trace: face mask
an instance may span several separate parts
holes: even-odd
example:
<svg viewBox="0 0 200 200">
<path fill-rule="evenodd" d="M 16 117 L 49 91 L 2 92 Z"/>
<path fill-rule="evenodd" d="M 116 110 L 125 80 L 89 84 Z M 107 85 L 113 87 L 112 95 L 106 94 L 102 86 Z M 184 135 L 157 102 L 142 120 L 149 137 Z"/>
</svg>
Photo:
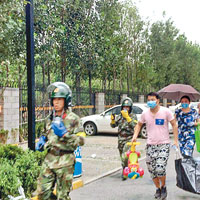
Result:
<svg viewBox="0 0 200 200">
<path fill-rule="evenodd" d="M 182 108 L 188 108 L 189 106 L 189 104 L 187 103 L 181 103 Z"/>
<path fill-rule="evenodd" d="M 148 101 L 147 104 L 148 107 L 153 109 L 154 108 L 155 108 L 157 104 L 156 105 L 156 101 Z"/>
<path fill-rule="evenodd" d="M 124 111 L 128 112 L 128 109 L 127 108 L 123 108 Z"/>
</svg>

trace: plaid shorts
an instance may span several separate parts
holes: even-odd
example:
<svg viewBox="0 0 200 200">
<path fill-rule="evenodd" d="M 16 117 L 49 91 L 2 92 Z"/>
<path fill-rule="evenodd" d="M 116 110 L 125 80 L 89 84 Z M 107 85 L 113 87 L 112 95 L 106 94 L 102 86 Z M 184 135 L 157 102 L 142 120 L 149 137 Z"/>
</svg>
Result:
<svg viewBox="0 0 200 200">
<path fill-rule="evenodd" d="M 147 144 L 146 147 L 146 162 L 148 170 L 152 178 L 153 179 L 159 177 L 165 176 L 166 174 L 166 167 L 169 156 L 170 148 L 170 144 L 163 144 L 153 145 Z"/>
</svg>

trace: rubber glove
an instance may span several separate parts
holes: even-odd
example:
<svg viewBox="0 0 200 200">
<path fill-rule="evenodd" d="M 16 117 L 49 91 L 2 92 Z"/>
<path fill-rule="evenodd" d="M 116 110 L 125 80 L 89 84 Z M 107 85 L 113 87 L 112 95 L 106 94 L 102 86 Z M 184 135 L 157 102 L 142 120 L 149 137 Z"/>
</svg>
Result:
<svg viewBox="0 0 200 200">
<path fill-rule="evenodd" d="M 111 124 L 115 124 L 115 115 L 113 114 L 111 114 Z"/>
<path fill-rule="evenodd" d="M 44 146 L 47 140 L 47 137 L 43 135 L 39 138 L 39 140 L 36 144 L 36 149 L 37 151 L 41 151 L 41 153 L 44 149 Z"/>
<path fill-rule="evenodd" d="M 121 113 L 123 117 L 124 118 L 128 121 L 126 122 L 131 122 L 132 120 L 128 113 L 128 111 L 122 110 Z"/>
<path fill-rule="evenodd" d="M 52 122 L 51 127 L 54 131 L 55 134 L 59 137 L 63 137 L 67 132 L 66 126 L 65 128 L 63 121 L 62 123 L 62 121 L 59 123 Z"/>
<path fill-rule="evenodd" d="M 79 136 L 86 137 L 86 133 L 84 132 L 79 132 L 75 135 Z"/>
</svg>

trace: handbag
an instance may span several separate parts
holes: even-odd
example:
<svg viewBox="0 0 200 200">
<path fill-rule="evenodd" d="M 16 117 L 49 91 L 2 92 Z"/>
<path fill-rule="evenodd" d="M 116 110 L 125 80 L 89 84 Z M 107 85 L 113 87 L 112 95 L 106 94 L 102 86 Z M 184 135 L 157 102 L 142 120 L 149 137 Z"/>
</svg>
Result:
<svg viewBox="0 0 200 200">
<path fill-rule="evenodd" d="M 195 132 L 195 138 L 197 151 L 200 152 L 200 126 L 198 123 L 197 128 Z"/>
<path fill-rule="evenodd" d="M 185 158 L 180 158 L 175 160 L 175 168 L 177 176 L 176 175 L 177 187 L 178 187 L 186 191 L 191 192 L 196 194 L 200 194 L 200 160 L 196 158 L 196 159 L 192 157 L 189 157 Z"/>
</svg>

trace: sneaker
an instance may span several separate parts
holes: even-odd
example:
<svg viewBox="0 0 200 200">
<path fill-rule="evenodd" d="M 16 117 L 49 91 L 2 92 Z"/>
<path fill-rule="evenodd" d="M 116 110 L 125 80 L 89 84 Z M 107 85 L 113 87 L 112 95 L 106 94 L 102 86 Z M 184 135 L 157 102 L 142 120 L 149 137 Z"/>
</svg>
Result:
<svg viewBox="0 0 200 200">
<path fill-rule="evenodd" d="M 161 200 L 162 200 L 166 199 L 167 195 L 167 191 L 166 186 L 162 187 L 161 188 Z"/>
<path fill-rule="evenodd" d="M 162 189 L 158 188 L 157 187 L 156 192 L 154 195 L 155 199 L 160 199 L 161 195 L 161 190 Z"/>
</svg>

